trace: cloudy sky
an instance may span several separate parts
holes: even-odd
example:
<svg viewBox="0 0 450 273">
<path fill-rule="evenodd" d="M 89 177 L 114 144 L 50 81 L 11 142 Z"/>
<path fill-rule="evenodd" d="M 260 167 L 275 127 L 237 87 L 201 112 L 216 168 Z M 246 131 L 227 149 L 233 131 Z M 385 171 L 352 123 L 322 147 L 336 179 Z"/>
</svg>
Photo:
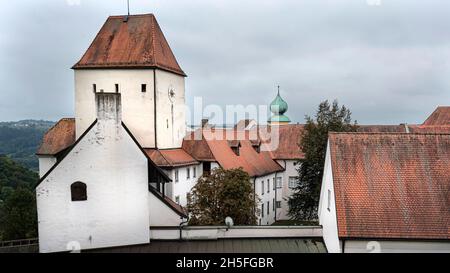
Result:
<svg viewBox="0 0 450 273">
<path fill-rule="evenodd" d="M 305 114 L 312 114 L 320 101 L 337 99 L 352 110 L 354 118 L 361 124 L 383 123 L 387 124 L 406 123 L 420 123 L 439 105 L 450 105 L 450 0 L 200 0 L 130 0 L 132 13 L 155 13 L 160 24 L 181 66 L 188 75 L 186 80 L 187 104 L 192 105 L 194 96 L 202 96 L 205 104 L 226 104 L 261 105 L 269 104 L 276 94 L 276 86 L 281 84 L 281 93 L 289 104 L 288 116 L 295 122 L 303 122 Z M 74 115 L 74 95 L 73 72 L 70 68 L 83 55 L 108 15 L 126 14 L 126 0 L 19 0 L 2 2 L 0 9 L 0 121 L 17 120 L 30 118 L 55 120 Z"/>
</svg>

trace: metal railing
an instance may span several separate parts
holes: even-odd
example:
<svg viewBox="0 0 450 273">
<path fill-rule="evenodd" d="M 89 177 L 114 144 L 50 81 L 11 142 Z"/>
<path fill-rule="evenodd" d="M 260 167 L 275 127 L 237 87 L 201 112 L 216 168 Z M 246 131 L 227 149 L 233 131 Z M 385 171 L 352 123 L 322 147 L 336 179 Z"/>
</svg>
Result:
<svg viewBox="0 0 450 273">
<path fill-rule="evenodd" d="M 6 241 L 0 241 L 0 248 L 14 247 L 19 246 L 23 246 L 36 245 L 39 243 L 38 238 L 31 238 L 29 239 L 14 240 Z"/>
</svg>

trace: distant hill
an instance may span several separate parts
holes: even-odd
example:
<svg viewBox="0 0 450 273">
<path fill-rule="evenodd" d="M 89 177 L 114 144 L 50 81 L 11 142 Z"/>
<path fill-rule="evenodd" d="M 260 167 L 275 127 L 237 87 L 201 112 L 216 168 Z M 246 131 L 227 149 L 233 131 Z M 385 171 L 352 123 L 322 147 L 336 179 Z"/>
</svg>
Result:
<svg viewBox="0 0 450 273">
<path fill-rule="evenodd" d="M 0 156 L 0 203 L 2 197 L 1 193 L 7 188 L 11 188 L 12 191 L 20 187 L 31 189 L 34 187 L 38 180 L 38 174 L 32 171 L 18 163 L 6 156 Z"/>
<path fill-rule="evenodd" d="M 11 122 L 0 122 L 0 155 L 5 155 L 24 166 L 38 172 L 38 160 L 35 154 L 44 134 L 50 127 L 54 125 L 54 122 L 50 121 L 36 120 L 21 120 L 23 121 Z"/>
</svg>

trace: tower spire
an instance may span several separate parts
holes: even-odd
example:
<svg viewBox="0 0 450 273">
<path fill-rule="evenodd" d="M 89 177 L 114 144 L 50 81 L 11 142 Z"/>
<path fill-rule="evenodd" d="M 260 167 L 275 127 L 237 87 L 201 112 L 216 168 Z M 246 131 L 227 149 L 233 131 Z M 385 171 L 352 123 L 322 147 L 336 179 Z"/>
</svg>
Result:
<svg viewBox="0 0 450 273">
<path fill-rule="evenodd" d="M 280 93 L 280 87 L 278 84 L 277 89 L 277 95 L 270 105 L 270 109 L 273 115 L 269 118 L 268 123 L 272 124 L 273 125 L 278 125 L 287 124 L 291 121 L 290 120 L 286 115 L 284 115 L 287 110 L 288 110 L 288 106 L 286 102 L 281 98 Z"/>
</svg>

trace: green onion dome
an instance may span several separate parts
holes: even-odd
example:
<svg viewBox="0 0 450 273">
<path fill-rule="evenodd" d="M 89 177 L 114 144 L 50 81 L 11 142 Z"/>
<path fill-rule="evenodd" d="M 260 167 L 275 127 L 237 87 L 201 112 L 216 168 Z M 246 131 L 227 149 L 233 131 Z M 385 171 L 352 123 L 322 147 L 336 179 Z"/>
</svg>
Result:
<svg viewBox="0 0 450 273">
<path fill-rule="evenodd" d="M 270 123 L 275 123 L 273 122 L 279 123 L 279 122 L 283 123 L 287 123 L 291 120 L 286 116 L 283 114 L 287 112 L 288 108 L 288 104 L 282 99 L 278 89 L 278 93 L 276 97 L 272 102 L 270 105 L 270 110 L 273 114 L 273 116 L 267 121 Z"/>
</svg>

